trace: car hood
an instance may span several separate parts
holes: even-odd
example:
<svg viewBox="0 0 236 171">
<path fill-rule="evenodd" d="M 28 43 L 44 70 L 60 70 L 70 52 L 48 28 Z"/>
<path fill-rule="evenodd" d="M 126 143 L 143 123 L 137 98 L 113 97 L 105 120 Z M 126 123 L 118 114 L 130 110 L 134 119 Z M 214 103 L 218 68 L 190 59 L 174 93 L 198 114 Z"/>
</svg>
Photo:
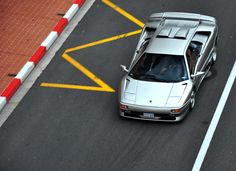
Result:
<svg viewBox="0 0 236 171">
<path fill-rule="evenodd" d="M 143 106 L 147 106 L 164 107 L 174 104 L 178 104 L 180 101 L 183 95 L 186 88 L 187 84 L 182 83 L 168 83 L 158 82 L 142 81 L 130 79 L 126 79 L 124 87 L 124 98 L 134 104 Z"/>
</svg>

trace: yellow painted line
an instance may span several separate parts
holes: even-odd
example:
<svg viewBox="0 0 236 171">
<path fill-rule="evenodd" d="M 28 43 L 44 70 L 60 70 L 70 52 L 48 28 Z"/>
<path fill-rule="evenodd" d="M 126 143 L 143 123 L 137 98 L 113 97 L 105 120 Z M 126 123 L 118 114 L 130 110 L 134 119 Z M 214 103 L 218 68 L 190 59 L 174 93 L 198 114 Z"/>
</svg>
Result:
<svg viewBox="0 0 236 171">
<path fill-rule="evenodd" d="M 57 88 L 74 89 L 87 90 L 98 91 L 115 92 L 115 90 L 113 89 L 95 75 L 90 71 L 82 65 L 67 54 L 67 53 L 90 47 L 101 44 L 117 40 L 123 38 L 139 34 L 142 32 L 142 28 L 138 30 L 134 31 L 123 34 L 116 36 L 115 36 L 101 40 L 87 44 L 78 46 L 76 47 L 67 49 L 63 54 L 62 57 L 68 62 L 83 73 L 92 80 L 100 86 L 101 87 L 89 86 L 73 85 L 69 84 L 65 84 L 49 83 L 41 83 L 41 85 L 39 86 L 46 87 Z"/>
<path fill-rule="evenodd" d="M 41 83 L 41 85 L 39 86 L 45 87 L 56 88 L 71 89 L 87 90 L 99 91 L 114 92 L 114 89 L 113 91 L 109 90 L 111 91 L 108 91 L 101 87 L 86 86 L 76 85 L 66 84 L 50 83 Z"/>
<path fill-rule="evenodd" d="M 90 47 L 97 45 L 102 44 L 113 41 L 123 38 L 131 36 L 138 34 L 140 34 L 142 31 L 142 29 L 141 29 L 127 33 L 115 36 L 101 40 L 90 43 L 83 45 L 78 46 L 73 48 L 70 48 L 65 51 L 65 53 L 69 53 L 70 52 L 79 50 Z"/>
<path fill-rule="evenodd" d="M 83 73 L 88 77 L 95 82 L 102 88 L 103 88 L 104 91 L 112 92 L 116 91 L 114 90 L 104 82 L 100 79 L 87 69 L 71 57 L 67 54 L 65 53 L 61 56 L 72 65 Z M 91 89 L 89 90 L 93 90 L 95 89 Z"/>
<path fill-rule="evenodd" d="M 113 89 L 108 85 L 100 79 L 90 71 L 82 65 L 67 54 L 68 53 L 74 51 L 80 50 L 86 48 L 87 48 L 101 44 L 102 44 L 120 39 L 139 34 L 142 32 L 142 28 L 138 30 L 119 35 L 111 37 L 105 39 L 82 45 L 72 48 L 67 49 L 63 54 L 62 57 L 68 62 L 83 73 L 92 80 L 100 86 L 100 87 L 92 86 L 88 86 L 74 85 L 68 84 L 48 83 L 41 83 L 41 85 L 39 86 L 46 87 L 57 88 L 74 89 L 87 90 L 98 91 L 115 92 L 115 90 Z M 104 2 L 110 4 L 108 5 L 113 5 L 114 9 L 121 13 L 123 15 L 130 19 L 131 21 L 135 21 L 134 22 L 142 27 L 144 26 L 144 24 L 123 10 L 111 3 L 111 2 L 104 0 Z"/>
<path fill-rule="evenodd" d="M 139 26 L 143 28 L 145 24 L 130 14 L 124 10 L 114 4 L 108 0 L 102 0 L 103 4 L 104 3 L 119 13 L 133 22 Z"/>
</svg>

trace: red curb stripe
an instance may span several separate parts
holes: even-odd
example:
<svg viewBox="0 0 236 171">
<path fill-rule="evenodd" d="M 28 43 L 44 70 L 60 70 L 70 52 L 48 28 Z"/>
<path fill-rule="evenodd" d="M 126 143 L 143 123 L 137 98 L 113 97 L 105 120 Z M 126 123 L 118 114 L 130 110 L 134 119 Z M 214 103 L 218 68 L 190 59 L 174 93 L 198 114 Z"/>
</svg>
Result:
<svg viewBox="0 0 236 171">
<path fill-rule="evenodd" d="M 84 4 L 85 0 L 76 0 L 74 4 L 78 4 L 79 8 Z"/>
<path fill-rule="evenodd" d="M 11 100 L 10 99 L 17 90 L 21 84 L 21 83 L 20 79 L 18 79 L 14 78 L 9 85 L 4 91 L 1 96 L 6 97 L 7 101 Z"/>
<path fill-rule="evenodd" d="M 29 61 L 34 62 L 35 65 L 39 64 L 38 63 L 44 55 L 46 52 L 46 47 L 44 46 L 40 46 L 39 48 L 35 53 L 29 60 Z"/>
<path fill-rule="evenodd" d="M 64 18 L 62 18 L 54 28 L 53 32 L 54 31 L 55 31 L 58 33 L 58 37 L 67 25 L 68 23 L 68 19 Z"/>
<path fill-rule="evenodd" d="M 3 92 L 0 97 L 4 97 L 6 100 L 8 102 L 18 89 L 19 88 L 21 84 L 21 80 L 18 78 L 14 78 L 10 83 L 6 89 Z M 36 65 L 39 63 L 39 62 L 44 56 L 46 52 L 47 51 L 45 46 L 40 46 L 36 52 L 34 54 L 29 60 L 29 62 L 33 62 L 35 66 Z M 54 28 L 53 32 L 54 31 L 57 32 L 58 35 L 62 34 L 61 33 L 68 24 L 69 23 L 68 19 L 64 18 L 62 18 Z M 77 4 L 79 8 L 84 4 L 85 0 L 76 0 L 74 4 Z M 2 108 L 7 104 L 3 104 L 5 105 L 1 106 L 0 110 L 1 112 Z"/>
</svg>

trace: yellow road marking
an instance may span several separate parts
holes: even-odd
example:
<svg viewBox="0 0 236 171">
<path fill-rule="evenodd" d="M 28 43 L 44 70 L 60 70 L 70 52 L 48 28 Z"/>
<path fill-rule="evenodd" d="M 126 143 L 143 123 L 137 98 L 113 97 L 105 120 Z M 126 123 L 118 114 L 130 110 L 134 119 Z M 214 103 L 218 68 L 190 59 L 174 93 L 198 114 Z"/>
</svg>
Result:
<svg viewBox="0 0 236 171">
<path fill-rule="evenodd" d="M 82 49 L 91 47 L 97 45 L 102 44 L 113 41 L 123 38 L 131 36 L 138 34 L 142 32 L 142 29 L 141 29 L 127 33 L 115 36 L 101 40 L 90 43 L 83 45 L 78 46 L 73 48 L 70 48 L 65 51 L 65 53 L 68 53 L 74 51 L 80 50 Z"/>
<path fill-rule="evenodd" d="M 111 91 L 103 90 L 105 89 L 101 87 L 85 86 L 76 85 L 66 84 L 50 83 L 41 83 L 40 87 L 41 86 L 44 87 L 59 88 L 68 89 L 72 89 L 87 90 L 99 91 L 114 92 L 114 89 L 113 91 L 109 90 Z"/>
<path fill-rule="evenodd" d="M 85 90 L 102 91 L 111 92 L 115 92 L 115 90 L 113 89 L 100 79 L 87 69 L 71 57 L 67 54 L 65 52 L 62 56 L 65 60 L 75 67 L 87 76 L 92 80 L 97 83 L 100 87 L 90 86 L 73 85 L 67 84 L 48 83 L 41 83 L 41 85 L 39 86 L 46 87 L 60 88 L 75 89 Z"/>
<path fill-rule="evenodd" d="M 92 80 L 100 86 L 100 87 L 92 86 L 88 86 L 74 85 L 68 84 L 48 83 L 41 83 L 41 85 L 39 86 L 46 87 L 58 88 L 71 89 L 90 90 L 94 91 L 98 91 L 115 92 L 115 90 L 113 89 L 100 79 L 96 76 L 90 71 L 78 62 L 68 55 L 68 53 L 97 45 L 102 44 L 113 41 L 131 36 L 138 34 L 142 32 L 142 28 L 138 30 L 119 35 L 111 37 L 105 39 L 82 45 L 72 48 L 66 49 L 62 56 L 67 62 L 68 62 L 83 73 Z M 144 27 L 144 23 L 143 23 L 139 20 L 131 15 L 108 0 L 102 0 L 103 2 L 112 8 L 116 11 L 130 20 L 141 27 Z"/>
<path fill-rule="evenodd" d="M 114 4 L 108 0 L 102 0 L 103 4 L 104 3 L 119 13 L 133 22 L 139 26 L 143 28 L 144 27 L 144 23 L 139 20 L 133 16 L 122 9 Z"/>
<path fill-rule="evenodd" d="M 74 89 L 87 90 L 98 91 L 115 92 L 115 90 L 113 89 L 95 75 L 90 71 L 70 56 L 67 53 L 94 46 L 96 45 L 105 43 L 123 38 L 135 35 L 141 33 L 142 29 L 141 29 L 134 31 L 116 36 L 115 36 L 101 40 L 87 44 L 78 46 L 76 47 L 67 49 L 63 54 L 62 57 L 68 62 L 83 73 L 92 80 L 100 86 L 101 87 L 89 86 L 74 85 L 68 84 L 48 83 L 41 83 L 41 85 L 39 86 L 46 87 L 57 88 Z"/>
<path fill-rule="evenodd" d="M 98 84 L 98 85 L 104 89 L 104 91 L 113 92 L 114 92 L 114 90 L 104 82 L 100 79 L 87 69 L 75 60 L 68 55 L 69 54 L 64 53 L 62 56 L 63 58 L 75 67 L 82 72 L 92 80 Z"/>
</svg>

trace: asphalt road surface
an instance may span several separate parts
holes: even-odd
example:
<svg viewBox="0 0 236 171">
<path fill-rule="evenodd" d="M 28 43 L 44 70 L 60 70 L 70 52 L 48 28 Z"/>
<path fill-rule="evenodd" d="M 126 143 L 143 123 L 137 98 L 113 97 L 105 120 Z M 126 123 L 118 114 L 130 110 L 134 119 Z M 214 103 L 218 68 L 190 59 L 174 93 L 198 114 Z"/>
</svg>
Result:
<svg viewBox="0 0 236 171">
<path fill-rule="evenodd" d="M 139 37 L 136 31 L 141 29 L 138 23 L 125 17 L 108 5 L 99 0 L 97 0 L 60 49 L 30 90 L 0 129 L 0 170 L 35 170 L 146 170 L 187 171 L 191 170 L 207 130 L 210 123 L 235 60 L 236 35 L 234 19 L 236 2 L 219 0 L 210 1 L 198 0 L 129 0 L 125 1 L 119 0 L 112 0 L 112 2 L 142 22 L 146 21 L 149 15 L 155 12 L 171 11 L 194 12 L 213 16 L 217 18 L 219 29 L 218 54 L 217 61 L 212 70 L 212 75 L 204 81 L 197 95 L 196 104 L 194 109 L 182 123 L 169 123 L 138 121 L 119 117 L 117 98 L 117 92 L 121 78 L 124 74 L 119 67 L 120 64 L 129 65 Z M 236 170 L 236 130 L 236 109 L 235 104 L 236 84 L 234 84 L 220 121 L 203 164 L 201 170 Z M 50 83 L 58 86 L 64 84 L 64 88 L 41 86 L 43 83 Z M 135 34 L 119 37 L 113 37 L 131 32 Z M 95 75 L 103 82 L 96 82 Z M 112 41 L 106 41 L 108 37 L 112 37 Z M 99 91 L 93 91 L 99 87 Z"/>
</svg>

